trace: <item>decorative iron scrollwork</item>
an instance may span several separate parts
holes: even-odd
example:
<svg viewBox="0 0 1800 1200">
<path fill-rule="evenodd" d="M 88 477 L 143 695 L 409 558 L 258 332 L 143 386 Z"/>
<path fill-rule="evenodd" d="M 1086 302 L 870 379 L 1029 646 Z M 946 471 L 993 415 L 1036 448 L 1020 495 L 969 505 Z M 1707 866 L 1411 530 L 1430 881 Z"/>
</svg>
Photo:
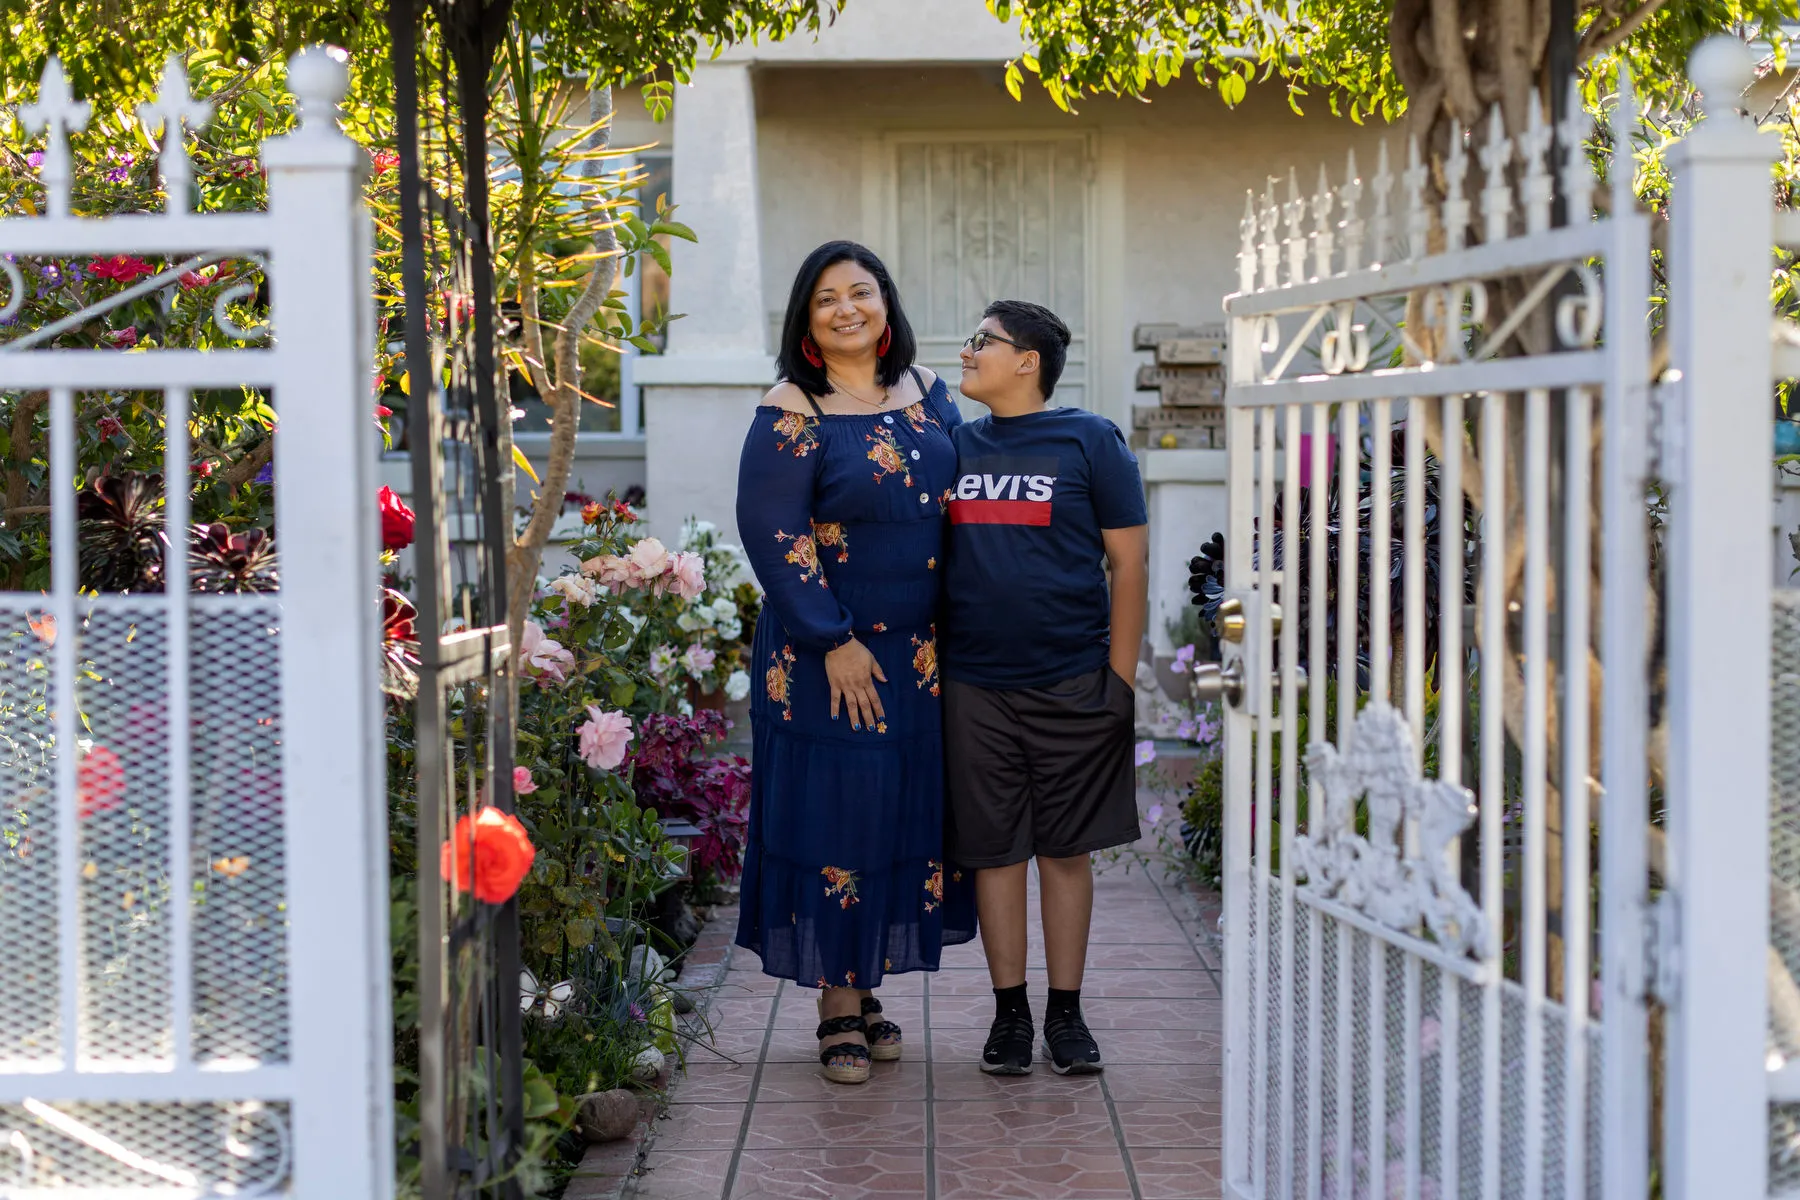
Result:
<svg viewBox="0 0 1800 1200">
<path fill-rule="evenodd" d="M 1367 368 L 1371 354 L 1371 341 L 1366 325 L 1354 324 L 1354 304 L 1347 302 L 1336 306 L 1333 313 L 1334 328 L 1326 331 L 1322 338 L 1320 352 L 1321 363 L 1326 373 L 1334 375 L 1360 372 Z"/>
<path fill-rule="evenodd" d="M 1309 892 L 1344 905 L 1397 932 L 1416 935 L 1425 928 L 1446 948 L 1483 957 L 1489 952 L 1489 933 L 1479 908 L 1457 877 L 1449 862 L 1449 847 L 1477 815 L 1470 791 L 1456 784 L 1419 776 L 1411 731 L 1403 715 L 1390 705 L 1373 701 L 1356 717 L 1344 749 L 1320 743 L 1306 750 L 1307 768 L 1324 793 L 1324 807 L 1310 832 L 1294 838 L 1295 864 Z M 1354 833 L 1357 803 L 1366 798 L 1369 836 Z"/>
</svg>

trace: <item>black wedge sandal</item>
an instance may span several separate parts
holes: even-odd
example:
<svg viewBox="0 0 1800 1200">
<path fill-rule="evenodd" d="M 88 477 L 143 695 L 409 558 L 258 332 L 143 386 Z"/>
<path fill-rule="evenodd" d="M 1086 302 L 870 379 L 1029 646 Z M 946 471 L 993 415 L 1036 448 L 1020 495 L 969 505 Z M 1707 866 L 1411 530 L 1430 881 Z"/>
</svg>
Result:
<svg viewBox="0 0 1800 1200">
<path fill-rule="evenodd" d="M 870 1076 L 870 1051 L 867 1045 L 839 1041 L 821 1050 L 819 1056 L 825 1077 L 832 1082 L 843 1084 L 863 1084 Z M 840 1016 L 823 1019 L 818 1026 L 815 1036 L 820 1040 L 846 1033 L 860 1033 L 867 1037 L 867 1026 L 862 1016 Z M 853 1060 L 850 1064 L 836 1063 L 832 1060 L 846 1058 Z"/>
<path fill-rule="evenodd" d="M 871 1056 L 875 1061 L 896 1061 L 902 1056 L 902 1029 L 895 1023 L 884 1019 L 868 1020 L 873 1016 L 878 1017 L 884 1011 L 881 1002 L 872 995 L 861 999 L 861 1012 L 867 1023 L 866 1034 Z"/>
</svg>

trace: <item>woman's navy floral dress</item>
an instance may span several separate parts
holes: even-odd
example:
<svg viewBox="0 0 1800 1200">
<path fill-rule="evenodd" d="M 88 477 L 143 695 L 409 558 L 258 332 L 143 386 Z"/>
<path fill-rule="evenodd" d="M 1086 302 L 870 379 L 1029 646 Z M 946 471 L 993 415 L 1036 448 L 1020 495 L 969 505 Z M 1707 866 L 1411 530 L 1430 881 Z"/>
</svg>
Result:
<svg viewBox="0 0 1800 1200">
<path fill-rule="evenodd" d="M 957 465 L 949 431 L 962 419 L 940 379 L 922 402 L 884 413 L 815 416 L 759 407 L 742 454 L 737 512 L 740 534 L 766 596 L 752 646 L 754 760 L 750 816 L 737 943 L 759 954 L 764 972 L 809 986 L 877 987 L 885 973 L 937 969 L 941 947 L 974 937 L 973 875 L 943 861 L 943 763 L 935 630 L 941 580 L 943 514 Z M 886 718 L 874 727 L 855 731 L 845 710 L 833 721 L 823 655 L 854 635 L 873 653 L 889 682 L 876 684 Z"/>
</svg>

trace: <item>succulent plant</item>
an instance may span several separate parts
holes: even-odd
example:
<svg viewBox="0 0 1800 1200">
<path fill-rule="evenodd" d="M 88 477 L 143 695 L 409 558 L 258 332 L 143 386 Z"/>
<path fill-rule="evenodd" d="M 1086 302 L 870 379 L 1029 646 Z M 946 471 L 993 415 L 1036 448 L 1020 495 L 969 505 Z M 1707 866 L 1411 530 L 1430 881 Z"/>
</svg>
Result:
<svg viewBox="0 0 1800 1200">
<path fill-rule="evenodd" d="M 208 525 L 196 525 L 192 531 L 189 550 L 189 565 L 193 591 L 205 593 L 233 594 L 273 592 L 279 590 L 279 571 L 273 535 L 258 527 L 241 533 L 233 533 L 222 522 Z"/>
<path fill-rule="evenodd" d="M 163 477 L 159 474 L 131 471 L 97 476 L 80 492 L 77 504 L 80 546 L 79 579 L 84 590 L 118 593 L 153 593 L 163 591 L 164 557 L 167 544 L 163 506 Z"/>
</svg>

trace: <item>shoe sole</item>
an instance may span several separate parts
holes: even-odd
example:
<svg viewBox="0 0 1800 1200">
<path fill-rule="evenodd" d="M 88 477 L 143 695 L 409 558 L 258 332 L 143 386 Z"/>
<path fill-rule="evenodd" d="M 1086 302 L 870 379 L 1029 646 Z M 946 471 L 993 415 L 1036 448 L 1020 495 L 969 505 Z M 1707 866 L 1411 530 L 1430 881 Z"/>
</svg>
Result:
<svg viewBox="0 0 1800 1200">
<path fill-rule="evenodd" d="M 1101 1074 L 1104 1069 L 1103 1061 L 1089 1061 L 1083 1060 L 1072 1062 L 1065 1066 L 1058 1062 L 1046 1041 L 1043 1046 L 1046 1061 L 1054 1073 L 1061 1076 Z"/>
<path fill-rule="evenodd" d="M 978 1064 L 982 1072 L 989 1075 L 1006 1076 L 1022 1076 L 1031 1074 L 1033 1070 L 1032 1064 L 1028 1063 L 1022 1066 L 1011 1064 L 989 1064 L 984 1060 Z"/>
</svg>

